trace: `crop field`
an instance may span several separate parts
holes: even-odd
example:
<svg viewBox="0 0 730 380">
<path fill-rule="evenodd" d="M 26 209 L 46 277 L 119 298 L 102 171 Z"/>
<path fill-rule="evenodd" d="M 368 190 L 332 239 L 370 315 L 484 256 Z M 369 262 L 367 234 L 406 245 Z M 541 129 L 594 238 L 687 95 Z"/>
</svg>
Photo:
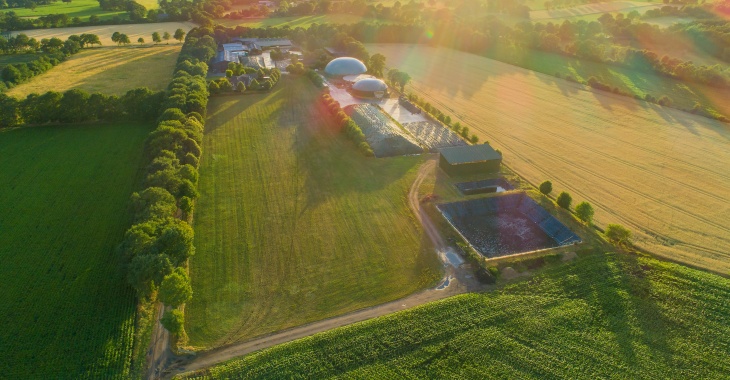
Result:
<svg viewBox="0 0 730 380">
<path fill-rule="evenodd" d="M 0 294 L 0 358 L 0 377 L 10 379 L 128 379 L 130 374 L 136 302 L 133 289 L 126 287 L 115 246 L 121 239 L 129 222 L 128 204 L 142 156 L 143 141 L 151 129 L 145 126 L 127 124 L 99 126 L 38 127 L 0 131 L 0 183 L 0 232 L 0 278 L 2 282 Z"/>
<path fill-rule="evenodd" d="M 377 157 L 387 157 L 423 153 L 423 150 L 414 139 L 405 132 L 379 108 L 370 104 L 357 104 L 345 108 L 346 112 L 360 128 L 365 136 L 365 138 Z"/>
<path fill-rule="evenodd" d="M 349 140 L 334 131 L 317 106 L 319 91 L 304 77 L 284 76 L 270 93 L 211 98 L 201 161 L 200 193 L 194 221 L 196 252 L 189 263 L 195 296 L 186 306 L 186 328 L 190 345 L 199 349 L 216 347 L 397 299 L 434 284 L 440 277 L 439 261 L 408 207 L 407 196 L 423 157 L 401 157 L 385 159 L 364 158 Z"/>
<path fill-rule="evenodd" d="M 639 246 L 662 256 L 726 273 L 730 270 L 730 228 L 725 221 L 730 208 L 730 175 L 726 169 L 730 158 L 730 131 L 728 125 L 684 112 L 602 92 L 586 90 L 583 86 L 514 66 L 477 56 L 445 49 L 398 45 L 367 45 L 369 51 L 384 53 L 390 65 L 408 72 L 414 79 L 411 89 L 478 135 L 482 141 L 489 141 L 504 153 L 504 162 L 535 185 L 547 179 L 553 181 L 554 195 L 567 190 L 576 204 L 584 200 L 594 205 L 596 224 L 620 223 L 631 229 Z M 455 73 L 449 76 L 437 75 L 443 72 Z"/>
<path fill-rule="evenodd" d="M 431 152 L 436 152 L 437 148 L 468 145 L 461 137 L 451 130 L 440 124 L 432 121 L 425 121 L 423 122 L 418 122 L 402 123 L 403 127 L 417 139 L 421 146 L 425 147 Z"/>
<path fill-rule="evenodd" d="M 155 91 L 165 89 L 171 78 L 181 46 L 176 44 L 144 47 L 97 48 L 85 49 L 47 72 L 33 78 L 29 81 L 15 87 L 6 93 L 11 96 L 23 98 L 32 93 L 43 93 L 51 90 L 61 92 L 76 88 L 91 92 L 99 92 L 107 94 L 120 94 L 137 87 L 147 87 Z"/>
<path fill-rule="evenodd" d="M 645 1 L 608 1 L 606 2 L 592 3 L 559 9 L 554 9 L 546 10 L 543 5 L 533 9 L 543 8 L 539 10 L 534 10 L 530 12 L 530 18 L 534 21 L 562 18 L 571 18 L 589 15 L 599 15 L 605 13 L 628 13 L 635 10 L 641 13 L 654 8 L 660 8 L 665 5 L 660 2 L 653 3 Z"/>
<path fill-rule="evenodd" d="M 117 46 L 111 39 L 112 33 L 117 32 L 127 34 L 134 45 L 139 37 L 143 37 L 147 42 L 151 42 L 151 36 L 153 32 L 158 32 L 162 35 L 165 31 L 173 35 L 176 29 L 181 28 L 186 32 L 196 26 L 193 22 L 166 22 L 164 23 L 156 23 L 113 25 L 87 26 L 79 27 L 57 28 L 27 30 L 10 32 L 14 35 L 21 34 L 25 34 L 29 37 L 35 38 L 39 41 L 44 38 L 51 38 L 56 37 L 65 40 L 71 35 L 79 35 L 85 33 L 96 34 L 100 39 L 102 46 Z M 168 44 L 181 44 L 178 41 L 171 38 Z"/>
<path fill-rule="evenodd" d="M 241 26 L 255 28 L 278 27 L 286 27 L 295 28 L 299 27 L 306 28 L 315 23 L 320 24 L 328 23 L 333 24 L 354 24 L 360 22 L 375 22 L 378 20 L 353 15 L 341 14 L 331 14 L 327 15 L 297 16 L 285 17 L 263 18 L 242 19 L 238 20 L 234 19 L 217 19 L 216 23 L 229 27 Z"/>
<path fill-rule="evenodd" d="M 182 378 L 197 379 L 318 378 L 438 378 L 523 379 L 568 378 L 572 379 L 621 378 L 648 379 L 657 377 L 678 378 L 724 379 L 730 370 L 727 348 L 730 344 L 730 304 L 720 301 L 730 299 L 730 280 L 704 272 L 643 257 L 594 253 L 580 256 L 571 263 L 544 270 L 533 279 L 509 284 L 497 292 L 461 295 L 391 315 L 341 328 L 261 351 Z"/>
</svg>

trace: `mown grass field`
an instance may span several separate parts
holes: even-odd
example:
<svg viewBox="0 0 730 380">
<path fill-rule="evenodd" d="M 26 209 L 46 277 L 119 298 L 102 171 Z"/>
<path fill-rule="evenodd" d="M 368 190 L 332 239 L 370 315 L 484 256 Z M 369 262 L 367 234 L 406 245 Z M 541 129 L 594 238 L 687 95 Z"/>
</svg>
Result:
<svg viewBox="0 0 730 380">
<path fill-rule="evenodd" d="M 258 352 L 182 378 L 194 379 L 327 378 L 415 378 L 534 379 L 557 378 L 584 379 L 609 378 L 651 379 L 656 377 L 671 378 L 724 379 L 730 370 L 727 348 L 730 344 L 730 304 L 722 302 L 730 297 L 730 280 L 686 267 L 637 256 L 591 253 L 565 264 L 545 270 L 529 280 L 513 283 L 496 292 L 461 295 L 391 315 L 330 331 Z"/>
<path fill-rule="evenodd" d="M 600 227 L 610 223 L 620 223 L 634 231 L 636 243 L 643 248 L 666 257 L 725 273 L 730 272 L 730 229 L 725 221 L 730 205 L 730 179 L 726 167 L 730 159 L 730 130 L 726 124 L 680 111 L 604 92 L 587 90 L 583 86 L 514 66 L 477 56 L 445 49 L 398 45 L 367 45 L 369 51 L 385 53 L 389 66 L 407 71 L 415 80 L 410 88 L 461 123 L 466 125 L 484 141 L 503 151 L 506 164 L 534 184 L 551 179 L 555 196 L 561 191 L 569 191 L 576 203 L 585 199 L 596 209 L 595 220 Z M 627 80 L 651 80 L 637 73 Z"/>
<path fill-rule="evenodd" d="M 4 69 L 5 66 L 9 64 L 26 63 L 35 59 L 40 55 L 34 54 L 6 54 L 8 55 L 2 54 L 4 55 L 0 55 L 0 70 Z"/>
<path fill-rule="evenodd" d="M 286 17 L 264 18 L 236 20 L 230 19 L 219 19 L 215 22 L 228 27 L 242 26 L 255 28 L 278 27 L 283 27 L 288 26 L 292 28 L 301 27 L 306 28 L 315 23 L 322 24 L 326 23 L 335 24 L 352 24 L 360 22 L 375 22 L 378 20 L 353 15 L 341 14 L 331 14 L 327 15 L 316 15 L 300 17 L 298 16 Z"/>
<path fill-rule="evenodd" d="M 10 32 L 14 35 L 21 34 L 25 34 L 29 37 L 35 38 L 39 41 L 44 38 L 51 38 L 56 37 L 65 40 L 71 35 L 79 35 L 85 33 L 96 34 L 99 38 L 103 46 L 117 46 L 111 39 L 112 34 L 116 32 L 127 34 L 132 42 L 132 45 L 137 45 L 137 39 L 140 37 L 144 38 L 150 44 L 152 32 L 159 32 L 161 36 L 165 31 L 173 35 L 176 29 L 181 28 L 186 32 L 196 26 L 193 22 L 165 22 L 163 23 L 128 24 L 122 25 L 109 25 L 57 28 L 27 30 Z M 169 44 L 182 44 L 171 38 Z"/>
<path fill-rule="evenodd" d="M 211 99 L 201 162 L 200 195 L 195 216 L 196 255 L 190 261 L 192 284 L 195 294 L 186 307 L 186 330 L 193 348 L 210 348 L 322 319 L 402 297 L 435 283 L 440 277 L 439 262 L 407 204 L 407 195 L 423 157 L 376 159 L 363 157 L 350 141 L 331 130 L 327 121 L 314 105 L 319 92 L 308 79 L 285 76 L 271 93 L 230 97 L 215 97 Z"/>
<path fill-rule="evenodd" d="M 51 90 L 61 92 L 76 88 L 91 92 L 99 92 L 107 94 L 120 94 L 137 87 L 147 87 L 153 90 L 161 90 L 165 89 L 171 78 L 181 46 L 177 44 L 141 47 L 97 48 L 85 49 L 47 72 L 33 78 L 29 81 L 15 87 L 6 93 L 11 96 L 23 98 L 32 93 L 43 93 Z"/>
<path fill-rule="evenodd" d="M 1 284 L 0 299 L 0 377 L 10 379 L 128 379 L 130 374 L 136 305 L 134 291 L 125 285 L 120 261 L 115 252 L 115 246 L 120 241 L 129 222 L 128 199 L 133 190 L 142 156 L 143 141 L 152 128 L 126 124 L 101 126 L 38 127 L 0 131 L 0 207 L 0 280 Z"/>
</svg>

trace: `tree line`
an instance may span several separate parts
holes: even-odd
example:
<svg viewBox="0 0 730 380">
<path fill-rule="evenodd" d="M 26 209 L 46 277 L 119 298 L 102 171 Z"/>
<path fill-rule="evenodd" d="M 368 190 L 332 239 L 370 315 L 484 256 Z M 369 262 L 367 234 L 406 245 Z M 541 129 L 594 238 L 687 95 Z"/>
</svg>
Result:
<svg viewBox="0 0 730 380">
<path fill-rule="evenodd" d="M 152 91 L 146 88 L 138 88 L 129 91 L 121 96 L 91 93 L 78 89 L 72 89 L 62 93 L 51 91 L 41 94 L 31 94 L 23 99 L 18 99 L 0 93 L 0 125 L 10 127 L 28 125 L 93 122 L 142 121 L 154 120 L 159 112 L 164 93 Z"/>
<path fill-rule="evenodd" d="M 206 62 L 215 54 L 216 44 L 212 37 L 194 28 L 188 35 L 177 61 L 174 76 L 163 96 L 157 119 L 159 125 L 148 137 L 145 150 L 148 162 L 143 183 L 144 190 L 134 193 L 131 204 L 134 215 L 134 223 L 126 233 L 118 248 L 119 252 L 124 256 L 127 281 L 136 291 L 142 302 L 157 299 L 169 307 L 161 321 L 177 340 L 184 340 L 183 313 L 179 307 L 190 299 L 193 293 L 186 269 L 187 259 L 195 253 L 193 242 L 193 230 L 189 223 L 191 219 L 197 197 L 198 171 L 208 97 L 206 78 L 208 68 Z"/>
</svg>

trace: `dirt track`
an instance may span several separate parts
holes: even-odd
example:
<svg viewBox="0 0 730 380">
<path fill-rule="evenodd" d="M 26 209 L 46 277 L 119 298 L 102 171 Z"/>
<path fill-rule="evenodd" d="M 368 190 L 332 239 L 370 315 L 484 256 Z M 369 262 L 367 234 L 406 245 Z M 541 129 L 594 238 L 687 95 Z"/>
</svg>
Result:
<svg viewBox="0 0 730 380">
<path fill-rule="evenodd" d="M 399 300 L 361 310 L 341 316 L 282 331 L 249 341 L 228 346 L 202 353 L 188 361 L 181 360 L 175 363 L 167 369 L 164 378 L 170 378 L 176 374 L 203 369 L 231 359 L 273 346 L 329 330 L 389 314 L 448 297 L 466 292 L 484 289 L 471 276 L 471 272 L 465 264 L 456 268 L 444 262 L 445 278 L 450 278 L 450 284 L 443 289 L 428 289 Z M 420 204 L 418 189 L 423 181 L 436 167 L 436 161 L 432 159 L 422 165 L 408 195 L 409 205 L 424 229 L 442 259 L 442 254 L 448 247 L 432 221 L 422 209 Z"/>
</svg>

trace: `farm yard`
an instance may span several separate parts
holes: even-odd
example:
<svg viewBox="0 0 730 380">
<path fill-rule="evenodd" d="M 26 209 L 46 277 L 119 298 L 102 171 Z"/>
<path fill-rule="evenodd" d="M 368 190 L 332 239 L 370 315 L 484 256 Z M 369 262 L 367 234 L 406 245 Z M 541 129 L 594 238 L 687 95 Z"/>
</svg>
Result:
<svg viewBox="0 0 730 380">
<path fill-rule="evenodd" d="M 128 202 L 142 157 L 143 141 L 152 129 L 146 126 L 127 125 L 44 127 L 0 130 L 0 183 L 0 201 L 4 208 L 0 222 L 0 277 L 2 284 L 0 295 L 0 312 L 3 322 L 0 327 L 0 377 L 11 379 L 127 379 L 132 371 L 133 339 L 136 305 L 134 291 L 126 286 L 115 247 L 122 237 L 129 221 Z"/>
<path fill-rule="evenodd" d="M 136 41 L 140 36 L 149 42 L 153 32 L 158 32 L 162 34 L 166 32 L 173 34 L 176 29 L 180 28 L 187 32 L 197 25 L 191 22 L 165 22 L 163 23 L 129 24 L 121 25 L 107 25 L 75 27 L 27 30 L 10 32 L 14 35 L 24 34 L 31 38 L 39 40 L 46 38 L 50 39 L 54 37 L 65 40 L 71 35 L 78 35 L 86 33 L 91 34 L 96 34 L 99 38 L 103 46 L 114 46 L 117 44 L 111 40 L 112 33 L 116 32 L 127 34 L 131 41 Z M 169 44 L 180 44 L 177 40 L 171 39 Z"/>
<path fill-rule="evenodd" d="M 432 121 L 417 122 L 403 123 L 403 127 L 412 135 L 417 139 L 420 145 L 425 147 L 428 151 L 433 153 L 439 148 L 455 146 L 468 145 L 461 137 L 451 130 L 436 122 Z"/>
<path fill-rule="evenodd" d="M 583 253 L 569 263 L 541 271 L 532 279 L 509 284 L 499 291 L 461 295 L 391 315 L 322 333 L 251 354 L 208 369 L 182 376 L 177 379 L 338 378 L 396 377 L 419 378 L 472 378 L 489 379 L 518 378 L 533 379 L 556 378 L 587 379 L 621 377 L 652 378 L 659 373 L 668 378 L 723 379 L 730 370 L 730 357 L 725 353 L 730 341 L 730 304 L 718 301 L 730 298 L 730 279 L 641 256 L 593 253 Z"/>
<path fill-rule="evenodd" d="M 379 108 L 370 104 L 357 104 L 359 105 L 348 106 L 344 110 L 360 128 L 364 134 L 367 141 L 374 153 L 376 157 L 387 157 L 423 153 L 423 149 L 418 144 L 410 135 L 405 132 L 386 114 Z"/>
<path fill-rule="evenodd" d="M 390 65 L 407 71 L 414 79 L 411 89 L 459 122 L 469 126 L 471 131 L 505 153 L 505 163 L 534 184 L 550 179 L 556 192 L 568 191 L 576 202 L 586 200 L 595 208 L 595 221 L 600 227 L 610 223 L 618 223 L 632 229 L 638 246 L 668 258 L 722 272 L 730 271 L 730 229 L 724 221 L 730 207 L 730 178 L 725 167 L 730 160 L 730 133 L 726 124 L 684 112 L 598 91 L 588 90 L 580 85 L 478 56 L 449 50 L 417 46 L 391 45 L 366 45 L 371 53 L 379 52 L 386 56 Z M 442 72 L 455 73 L 449 76 L 436 75 Z"/>
<path fill-rule="evenodd" d="M 165 89 L 171 78 L 181 46 L 176 44 L 144 47 L 95 48 L 85 49 L 47 72 L 36 77 L 6 92 L 9 96 L 23 98 L 32 93 L 43 93 L 49 91 L 63 92 L 72 89 L 82 89 L 88 92 L 99 92 L 107 94 L 121 94 L 131 89 L 139 87 L 147 87 L 154 91 Z"/>
<path fill-rule="evenodd" d="M 186 330 L 191 348 L 209 349 L 393 300 L 433 285 L 440 277 L 440 265 L 420 227 L 413 219 L 406 197 L 423 157 L 400 157 L 385 159 L 365 158 L 350 141 L 336 132 L 315 106 L 320 93 L 307 78 L 283 76 L 272 92 L 245 96 L 211 98 L 201 161 L 200 193 L 195 216 L 196 255 L 191 258 L 190 267 L 194 297 L 186 306 Z"/>
</svg>

